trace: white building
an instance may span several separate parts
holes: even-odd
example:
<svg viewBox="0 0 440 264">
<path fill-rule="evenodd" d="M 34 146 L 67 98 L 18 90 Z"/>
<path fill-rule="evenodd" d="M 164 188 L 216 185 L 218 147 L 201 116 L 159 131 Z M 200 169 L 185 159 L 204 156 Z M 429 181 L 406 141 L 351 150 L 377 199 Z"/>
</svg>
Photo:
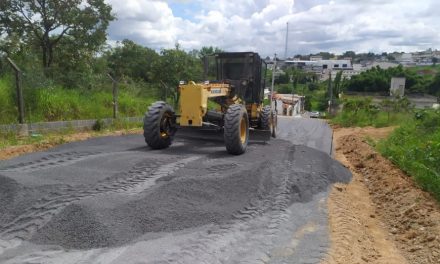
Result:
<svg viewBox="0 0 440 264">
<path fill-rule="evenodd" d="M 403 53 L 401 54 L 396 56 L 396 61 L 403 65 L 414 65 L 416 64 L 414 60 L 413 55 L 412 53 Z"/>
<path fill-rule="evenodd" d="M 285 66 L 289 67 L 289 66 L 298 68 L 303 69 L 309 72 L 313 72 L 318 75 L 320 80 L 327 80 L 332 73 L 332 79 L 334 79 L 338 71 L 342 71 L 345 78 L 350 78 L 354 74 L 353 67 L 352 63 L 350 59 L 334 60 L 322 60 L 320 56 L 312 56 L 313 60 L 285 60 Z"/>
</svg>

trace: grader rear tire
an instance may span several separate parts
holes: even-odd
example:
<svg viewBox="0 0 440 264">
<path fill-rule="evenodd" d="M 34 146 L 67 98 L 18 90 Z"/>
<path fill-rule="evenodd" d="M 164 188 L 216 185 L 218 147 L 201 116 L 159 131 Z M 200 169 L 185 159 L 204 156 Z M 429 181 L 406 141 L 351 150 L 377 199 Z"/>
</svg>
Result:
<svg viewBox="0 0 440 264">
<path fill-rule="evenodd" d="M 270 130 L 271 128 L 271 107 L 268 105 L 267 105 L 262 108 L 262 110 L 260 116 L 259 124 L 259 128 L 265 130 Z"/>
<path fill-rule="evenodd" d="M 231 154 L 237 155 L 243 154 L 246 150 L 248 142 L 249 134 L 249 121 L 247 112 L 246 108 L 242 105 L 238 104 L 234 104 L 229 107 L 224 118 L 224 139 L 227 151 Z"/>
<path fill-rule="evenodd" d="M 169 147 L 172 143 L 174 135 L 176 131 L 176 120 L 173 108 L 165 102 L 159 101 L 152 104 L 149 109 L 144 118 L 144 136 L 145 140 L 149 147 L 153 149 L 163 149 Z"/>
<path fill-rule="evenodd" d="M 277 130 L 277 124 L 278 120 L 277 117 L 277 113 L 274 109 L 271 114 L 271 136 L 274 138 L 276 138 Z"/>
</svg>

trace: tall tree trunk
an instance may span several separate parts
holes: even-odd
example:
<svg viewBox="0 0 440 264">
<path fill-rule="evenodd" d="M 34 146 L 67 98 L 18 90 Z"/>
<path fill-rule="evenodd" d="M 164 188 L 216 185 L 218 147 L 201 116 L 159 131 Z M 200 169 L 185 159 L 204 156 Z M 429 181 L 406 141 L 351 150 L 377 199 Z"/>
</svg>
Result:
<svg viewBox="0 0 440 264">
<path fill-rule="evenodd" d="M 42 52 L 42 60 L 43 68 L 46 69 L 47 65 L 47 46 L 46 48 L 45 44 L 43 40 L 41 44 Z"/>
<path fill-rule="evenodd" d="M 45 75 L 47 75 L 50 64 L 50 42 L 49 33 L 50 32 L 46 31 L 43 36 L 42 42 L 43 60 L 43 66 Z"/>
<path fill-rule="evenodd" d="M 49 42 L 48 45 L 48 55 L 47 68 L 50 68 L 52 64 L 53 60 L 53 47 L 52 43 Z"/>
</svg>

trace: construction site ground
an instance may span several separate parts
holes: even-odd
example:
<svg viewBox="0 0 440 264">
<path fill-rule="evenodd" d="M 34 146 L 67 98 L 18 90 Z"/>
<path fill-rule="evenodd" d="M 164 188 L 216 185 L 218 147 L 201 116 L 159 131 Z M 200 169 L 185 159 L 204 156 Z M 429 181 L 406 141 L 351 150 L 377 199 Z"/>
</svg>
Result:
<svg viewBox="0 0 440 264">
<path fill-rule="evenodd" d="M 334 128 L 334 134 L 335 158 L 351 170 L 354 179 L 348 184 L 336 184 L 331 192 L 328 202 L 329 218 L 329 229 L 332 242 L 328 256 L 323 263 L 412 263 L 416 264 L 435 263 L 440 263 L 440 209 L 433 197 L 419 188 L 411 178 L 377 152 L 368 144 L 386 137 L 394 128 Z"/>
<path fill-rule="evenodd" d="M 227 155 L 222 141 L 197 139 L 178 136 L 170 149 L 155 151 L 147 148 L 140 134 L 99 137 L 48 148 L 30 148 L 21 152 L 40 151 L 17 157 L 17 150 L 11 154 L 1 151 L 2 158 L 12 158 L 0 162 L 0 263 L 294 263 L 439 263 L 439 209 L 437 203 L 427 194 L 417 188 L 411 179 L 378 154 L 366 143 L 365 136 L 375 139 L 386 136 L 392 129 L 334 129 L 334 133 L 325 121 L 305 118 L 279 117 L 279 138 L 266 143 L 251 142 L 246 153 L 239 156 Z"/>
</svg>

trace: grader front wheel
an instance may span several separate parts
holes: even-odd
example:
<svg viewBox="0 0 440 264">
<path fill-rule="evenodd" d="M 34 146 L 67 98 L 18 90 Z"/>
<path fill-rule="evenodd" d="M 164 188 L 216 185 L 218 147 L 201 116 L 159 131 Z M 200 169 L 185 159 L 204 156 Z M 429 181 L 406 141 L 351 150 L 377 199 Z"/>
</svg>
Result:
<svg viewBox="0 0 440 264">
<path fill-rule="evenodd" d="M 170 146 L 173 140 L 174 135 L 176 131 L 176 120 L 173 108 L 169 105 L 163 101 L 159 101 L 152 104 L 149 109 L 144 118 L 144 137 L 147 144 L 153 149 L 162 149 L 166 148 Z"/>
<path fill-rule="evenodd" d="M 224 118 L 224 139 L 227 151 L 231 154 L 239 155 L 245 152 L 247 147 L 249 135 L 249 122 L 248 115 L 246 109 L 243 105 L 238 104 L 234 104 L 229 107 Z"/>
</svg>

